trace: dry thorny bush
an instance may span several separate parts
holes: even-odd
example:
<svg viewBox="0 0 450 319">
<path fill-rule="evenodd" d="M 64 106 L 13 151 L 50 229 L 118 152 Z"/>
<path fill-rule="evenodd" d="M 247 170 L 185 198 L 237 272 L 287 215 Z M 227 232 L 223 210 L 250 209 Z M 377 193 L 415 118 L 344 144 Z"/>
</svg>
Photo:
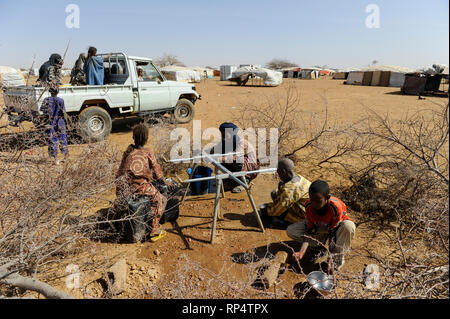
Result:
<svg viewBox="0 0 450 319">
<path fill-rule="evenodd" d="M 70 158 L 57 167 L 53 161 L 47 160 L 46 149 L 40 149 L 35 146 L 46 146 L 46 137 L 43 131 L 31 130 L 20 132 L 3 133 L 0 154 L 0 226 L 0 282 L 26 289 L 36 290 L 49 297 L 68 296 L 42 283 L 31 280 L 28 275 L 47 283 L 50 275 L 64 257 L 73 256 L 82 251 L 90 251 L 88 239 L 96 237 L 95 221 L 89 221 L 87 217 L 98 207 L 105 204 L 104 194 L 114 187 L 118 153 L 114 147 L 107 142 L 75 145 L 70 151 Z"/>
<path fill-rule="evenodd" d="M 270 98 L 261 105 L 244 104 L 240 108 L 239 119 L 242 127 L 277 127 L 279 131 L 279 155 L 293 158 L 301 171 L 308 176 L 325 176 L 333 173 L 352 186 L 339 186 L 338 194 L 350 207 L 359 212 L 358 217 L 361 221 L 373 223 L 374 238 L 381 233 L 387 236 L 384 243 L 393 248 L 394 253 L 378 256 L 375 252 L 367 250 L 364 255 L 370 257 L 382 270 L 382 289 L 371 292 L 370 297 L 387 298 L 423 298 L 448 296 L 449 210 L 449 148 L 449 105 L 433 102 L 426 108 L 411 114 L 407 113 L 399 120 L 392 119 L 389 114 L 381 115 L 367 108 L 367 116 L 349 124 L 330 123 L 325 97 L 323 117 L 318 113 L 307 113 L 302 110 L 298 91 L 288 86 L 284 95 Z M 359 297 L 364 295 L 355 290 L 360 281 L 358 276 L 358 284 L 348 286 L 347 297 Z M 395 232 L 389 226 L 389 222 L 395 222 Z"/>
</svg>

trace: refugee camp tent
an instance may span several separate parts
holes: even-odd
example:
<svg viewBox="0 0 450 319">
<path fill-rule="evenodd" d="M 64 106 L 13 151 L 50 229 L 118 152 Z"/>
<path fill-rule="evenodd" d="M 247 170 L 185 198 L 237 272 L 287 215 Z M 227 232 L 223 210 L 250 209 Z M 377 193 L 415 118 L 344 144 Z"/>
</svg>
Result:
<svg viewBox="0 0 450 319">
<path fill-rule="evenodd" d="M 332 70 L 327 69 L 323 69 L 319 71 L 319 75 L 322 76 L 329 76 L 333 74 L 335 72 Z"/>
<path fill-rule="evenodd" d="M 223 65 L 221 66 L 220 67 L 220 81 L 225 81 L 231 78 L 232 74 L 237 68 L 236 66 L 228 65 Z"/>
<path fill-rule="evenodd" d="M 390 76 L 391 71 L 381 71 L 380 80 L 379 86 L 389 86 Z"/>
<path fill-rule="evenodd" d="M 204 78 L 213 78 L 214 76 L 214 70 L 212 69 L 199 67 L 195 66 L 197 67 L 193 67 L 189 68 L 200 73 L 203 79 Z"/>
<path fill-rule="evenodd" d="M 200 73 L 196 71 L 186 67 L 174 66 L 168 66 L 161 68 L 161 71 L 168 80 L 171 80 L 185 82 L 200 82 L 202 77 Z"/>
<path fill-rule="evenodd" d="M 281 84 L 283 77 L 283 73 L 269 69 L 260 67 L 260 68 L 253 66 L 245 66 L 247 67 L 242 67 L 235 70 L 232 74 L 231 78 L 236 78 L 248 74 L 252 74 L 264 80 L 265 85 L 273 86 L 277 86 Z"/>
<path fill-rule="evenodd" d="M 300 76 L 301 68 L 299 67 L 291 67 L 289 68 L 285 68 L 280 70 L 283 74 L 283 78 L 297 78 Z"/>
<path fill-rule="evenodd" d="M 415 70 L 409 68 L 390 65 L 376 65 L 361 69 L 361 71 L 368 72 L 373 72 L 372 75 L 371 83 L 366 85 L 378 86 L 376 85 L 382 86 L 386 86 L 401 87 L 403 83 L 404 79 L 404 75 L 407 73 L 413 73 Z"/>
<path fill-rule="evenodd" d="M 339 71 L 339 72 L 334 73 L 332 78 L 335 79 L 340 79 L 338 80 L 347 79 L 349 72 L 343 72 Z"/>
<path fill-rule="evenodd" d="M 319 71 L 321 70 L 314 68 L 305 68 L 301 70 L 300 74 L 302 79 L 315 79 L 319 77 Z"/>
<path fill-rule="evenodd" d="M 362 85 L 366 86 L 370 86 L 372 81 L 373 75 L 373 71 L 365 71 L 363 74 Z"/>
<path fill-rule="evenodd" d="M 389 82 L 389 86 L 394 87 L 402 87 L 405 79 L 405 73 L 397 72 L 391 72 Z"/>
<path fill-rule="evenodd" d="M 25 79 L 23 75 L 18 71 L 15 69 L 11 67 L 5 66 L 0 66 L 0 87 L 5 87 L 18 86 L 25 85 Z"/>
<path fill-rule="evenodd" d="M 347 82 L 346 80 L 345 84 L 357 85 L 361 85 L 363 81 L 364 73 L 363 71 L 352 71 L 348 73 Z"/>
<path fill-rule="evenodd" d="M 373 86 L 379 86 L 380 84 L 381 75 L 382 71 L 373 71 L 372 80 L 370 85 Z"/>
<path fill-rule="evenodd" d="M 334 74 L 333 75 L 333 79 L 338 79 L 342 80 L 343 79 L 347 79 L 350 72 L 357 71 L 359 71 L 359 69 L 355 68 L 345 68 L 347 69 L 342 69 L 336 70 Z"/>
</svg>

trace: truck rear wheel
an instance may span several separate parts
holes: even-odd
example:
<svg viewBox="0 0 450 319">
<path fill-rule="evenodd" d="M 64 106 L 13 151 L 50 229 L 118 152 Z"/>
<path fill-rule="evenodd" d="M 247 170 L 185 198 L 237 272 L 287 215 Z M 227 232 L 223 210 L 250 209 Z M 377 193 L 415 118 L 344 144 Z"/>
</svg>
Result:
<svg viewBox="0 0 450 319">
<path fill-rule="evenodd" d="M 110 116 L 107 111 L 100 107 L 94 106 L 85 109 L 79 114 L 80 134 L 84 140 L 90 142 L 94 142 L 101 141 L 107 138 L 111 131 L 112 125 L 112 120 Z"/>
<path fill-rule="evenodd" d="M 173 116 L 177 124 L 178 123 L 187 123 L 191 121 L 194 118 L 195 114 L 195 109 L 194 104 L 190 101 L 186 99 L 180 99 L 177 103 L 173 113 Z"/>
</svg>

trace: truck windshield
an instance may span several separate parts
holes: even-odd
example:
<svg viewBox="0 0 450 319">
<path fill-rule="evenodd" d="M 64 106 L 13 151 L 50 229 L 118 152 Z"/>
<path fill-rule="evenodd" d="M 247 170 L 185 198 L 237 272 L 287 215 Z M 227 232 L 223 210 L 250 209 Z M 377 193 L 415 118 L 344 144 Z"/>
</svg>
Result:
<svg viewBox="0 0 450 319">
<path fill-rule="evenodd" d="M 147 63 L 139 63 L 137 67 L 138 81 L 163 81 L 163 79 L 155 67 L 149 62 Z"/>
</svg>

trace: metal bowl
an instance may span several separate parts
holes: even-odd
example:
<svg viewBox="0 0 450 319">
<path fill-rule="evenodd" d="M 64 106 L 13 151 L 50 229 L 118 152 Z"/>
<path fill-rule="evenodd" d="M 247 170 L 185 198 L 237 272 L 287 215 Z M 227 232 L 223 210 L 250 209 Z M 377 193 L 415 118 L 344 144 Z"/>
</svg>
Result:
<svg viewBox="0 0 450 319">
<path fill-rule="evenodd" d="M 310 285 L 315 289 L 322 293 L 328 293 L 332 291 L 334 287 L 334 278 L 332 275 L 328 275 L 324 272 L 320 271 L 312 271 L 314 272 L 310 272 L 307 276 L 307 280 Z"/>
</svg>

